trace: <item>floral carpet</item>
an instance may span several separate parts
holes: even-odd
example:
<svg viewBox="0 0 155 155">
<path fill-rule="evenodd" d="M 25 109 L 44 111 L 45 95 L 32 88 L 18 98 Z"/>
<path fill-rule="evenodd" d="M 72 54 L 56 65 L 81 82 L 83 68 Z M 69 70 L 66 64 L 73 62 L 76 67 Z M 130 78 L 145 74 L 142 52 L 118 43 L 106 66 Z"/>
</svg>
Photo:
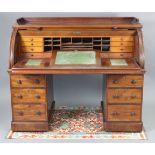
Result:
<svg viewBox="0 0 155 155">
<path fill-rule="evenodd" d="M 49 126 L 50 130 L 49 132 L 16 132 L 10 131 L 8 134 L 7 138 L 10 139 L 130 139 L 141 140 L 145 140 L 146 138 L 145 132 L 143 131 L 139 133 L 135 133 L 117 132 L 107 132 L 103 131 L 103 115 L 100 107 L 71 107 L 70 108 L 66 107 L 59 107 L 59 108 L 53 111 L 53 115 L 51 117 L 51 122 Z"/>
</svg>

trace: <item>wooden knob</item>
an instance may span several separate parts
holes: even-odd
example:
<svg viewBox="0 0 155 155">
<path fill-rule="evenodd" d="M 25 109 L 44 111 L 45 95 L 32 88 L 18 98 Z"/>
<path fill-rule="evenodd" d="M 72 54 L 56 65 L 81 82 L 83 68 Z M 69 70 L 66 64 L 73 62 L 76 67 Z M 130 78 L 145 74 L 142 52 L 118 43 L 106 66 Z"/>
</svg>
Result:
<svg viewBox="0 0 155 155">
<path fill-rule="evenodd" d="M 115 79 L 113 81 L 114 84 L 118 84 L 119 82 L 119 80 Z"/>
<path fill-rule="evenodd" d="M 24 114 L 24 113 L 20 111 L 20 112 L 17 113 L 21 116 L 25 115 Z"/>
<path fill-rule="evenodd" d="M 135 93 L 134 95 L 133 93 L 131 96 L 132 99 L 135 99 L 136 97 Z"/>
<path fill-rule="evenodd" d="M 33 41 L 33 39 L 30 40 Z"/>
<path fill-rule="evenodd" d="M 35 79 L 35 83 L 38 84 L 40 83 L 40 80 L 39 79 Z"/>
<path fill-rule="evenodd" d="M 31 43 L 31 47 L 32 46 L 35 44 Z"/>
<path fill-rule="evenodd" d="M 136 80 L 131 80 L 132 85 L 133 84 L 136 84 Z"/>
<path fill-rule="evenodd" d="M 130 114 L 131 116 L 135 116 L 137 114 L 135 112 L 131 112 Z"/>
<path fill-rule="evenodd" d="M 41 113 L 39 110 L 37 113 L 36 111 L 36 115 L 39 115 L 40 117 Z"/>
<path fill-rule="evenodd" d="M 115 116 L 119 115 L 119 113 L 117 112 L 113 112 L 112 115 Z"/>
<path fill-rule="evenodd" d="M 119 95 L 113 95 L 114 100 L 115 99 L 118 99 L 119 97 Z"/>
<path fill-rule="evenodd" d="M 19 99 L 22 99 L 23 97 L 24 96 L 21 95 L 17 96 Z"/>
<path fill-rule="evenodd" d="M 40 95 L 38 94 L 36 94 L 35 97 L 36 99 L 40 99 Z"/>
<path fill-rule="evenodd" d="M 30 50 L 33 51 L 33 48 Z"/>
<path fill-rule="evenodd" d="M 19 84 L 22 84 L 22 81 L 21 80 L 17 80 L 18 85 Z"/>
</svg>

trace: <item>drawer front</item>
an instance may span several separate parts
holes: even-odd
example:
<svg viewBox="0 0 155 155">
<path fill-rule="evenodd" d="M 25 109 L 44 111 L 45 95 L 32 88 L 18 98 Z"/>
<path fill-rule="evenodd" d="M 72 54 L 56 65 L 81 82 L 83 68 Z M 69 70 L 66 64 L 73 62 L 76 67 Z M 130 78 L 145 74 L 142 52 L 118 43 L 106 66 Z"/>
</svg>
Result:
<svg viewBox="0 0 155 155">
<path fill-rule="evenodd" d="M 46 87 L 46 79 L 44 78 L 47 78 L 43 75 L 11 75 L 11 86 L 14 87 L 30 87 L 28 88 L 34 87 L 38 87 L 36 88 L 41 87 Z"/>
<path fill-rule="evenodd" d="M 31 37 L 21 36 L 21 41 L 24 42 L 34 42 L 32 41 L 39 42 L 43 42 L 43 38 L 39 37 Z"/>
<path fill-rule="evenodd" d="M 113 41 L 134 41 L 134 37 L 132 36 L 113 36 L 113 38 L 112 36 L 110 40 Z"/>
<path fill-rule="evenodd" d="M 126 89 L 117 88 L 119 89 L 115 88 L 113 89 L 108 89 L 108 95 L 107 97 L 108 103 L 116 103 L 114 104 L 121 103 L 139 103 L 139 105 L 142 101 L 142 90 L 141 88 L 135 89 L 130 89 L 124 88 Z"/>
<path fill-rule="evenodd" d="M 32 41 L 30 42 L 22 42 L 22 46 L 35 46 L 33 47 L 38 46 L 43 46 L 43 42 L 36 42 Z"/>
<path fill-rule="evenodd" d="M 11 92 L 12 92 L 12 99 L 13 103 L 30 103 L 28 102 L 33 103 L 46 103 L 46 89 L 17 89 L 13 88 Z"/>
<path fill-rule="evenodd" d="M 137 76 L 131 75 L 109 75 L 107 79 L 107 86 L 110 87 L 142 87 L 143 85 L 143 76 L 141 75 L 135 75 Z"/>
<path fill-rule="evenodd" d="M 110 46 L 133 46 L 133 42 L 112 42 L 111 41 Z"/>
<path fill-rule="evenodd" d="M 14 121 L 47 121 L 47 109 L 45 104 L 19 104 L 14 103 L 13 106 L 13 117 Z"/>
<path fill-rule="evenodd" d="M 107 109 L 108 111 L 108 115 L 107 117 L 108 121 L 141 121 L 141 106 L 137 105 L 108 105 Z"/>
<path fill-rule="evenodd" d="M 123 46 L 121 47 L 110 47 L 110 51 L 113 52 L 133 52 L 133 47 L 127 47 Z"/>
<path fill-rule="evenodd" d="M 27 46 L 22 46 L 21 49 L 22 52 L 37 52 L 35 53 L 39 52 L 43 52 L 43 47 L 35 47 L 31 46 L 33 47 Z"/>
</svg>

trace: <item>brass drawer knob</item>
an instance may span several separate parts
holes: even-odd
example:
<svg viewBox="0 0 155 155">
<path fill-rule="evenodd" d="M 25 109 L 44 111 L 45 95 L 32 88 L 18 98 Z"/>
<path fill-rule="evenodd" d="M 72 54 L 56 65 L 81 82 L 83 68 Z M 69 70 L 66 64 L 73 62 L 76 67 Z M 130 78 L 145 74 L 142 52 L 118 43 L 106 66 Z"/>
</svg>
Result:
<svg viewBox="0 0 155 155">
<path fill-rule="evenodd" d="M 113 95 L 114 100 L 115 99 L 117 99 L 121 96 L 117 95 Z"/>
<path fill-rule="evenodd" d="M 131 116 L 135 116 L 137 114 L 135 112 L 131 112 L 130 114 Z"/>
<path fill-rule="evenodd" d="M 35 97 L 36 99 L 40 99 L 41 98 L 39 94 L 36 94 Z"/>
<path fill-rule="evenodd" d="M 22 81 L 21 80 L 17 80 L 18 85 L 19 84 L 22 84 Z"/>
<path fill-rule="evenodd" d="M 133 84 L 136 84 L 136 80 L 131 80 L 132 85 Z"/>
<path fill-rule="evenodd" d="M 115 116 L 119 115 L 119 113 L 117 112 L 112 112 L 112 115 Z"/>
<path fill-rule="evenodd" d="M 40 80 L 39 79 L 35 79 L 35 83 L 38 84 L 40 83 Z"/>
<path fill-rule="evenodd" d="M 119 82 L 119 80 L 115 79 L 113 80 L 113 84 L 118 84 Z"/>
<path fill-rule="evenodd" d="M 36 115 L 39 115 L 40 117 L 41 113 L 39 110 L 37 113 L 36 111 Z"/>
<path fill-rule="evenodd" d="M 24 97 L 21 95 L 16 96 L 20 99 L 22 99 Z"/>
<path fill-rule="evenodd" d="M 23 116 L 24 114 L 24 113 L 20 111 L 19 113 L 18 111 L 18 115 Z"/>
</svg>

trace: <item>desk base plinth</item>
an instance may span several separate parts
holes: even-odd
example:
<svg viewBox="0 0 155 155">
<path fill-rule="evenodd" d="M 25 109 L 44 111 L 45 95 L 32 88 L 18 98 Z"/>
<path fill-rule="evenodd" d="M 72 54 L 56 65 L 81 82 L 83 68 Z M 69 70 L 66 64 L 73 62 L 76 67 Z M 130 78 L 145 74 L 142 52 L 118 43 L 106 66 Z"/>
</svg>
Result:
<svg viewBox="0 0 155 155">
<path fill-rule="evenodd" d="M 108 132 L 109 130 L 109 132 L 113 131 L 120 132 L 141 132 L 143 127 L 143 123 L 141 122 L 104 122 L 104 130 Z"/>
<path fill-rule="evenodd" d="M 12 122 L 11 125 L 12 130 L 15 131 L 48 131 L 49 130 L 48 123 L 49 122 Z"/>
</svg>

